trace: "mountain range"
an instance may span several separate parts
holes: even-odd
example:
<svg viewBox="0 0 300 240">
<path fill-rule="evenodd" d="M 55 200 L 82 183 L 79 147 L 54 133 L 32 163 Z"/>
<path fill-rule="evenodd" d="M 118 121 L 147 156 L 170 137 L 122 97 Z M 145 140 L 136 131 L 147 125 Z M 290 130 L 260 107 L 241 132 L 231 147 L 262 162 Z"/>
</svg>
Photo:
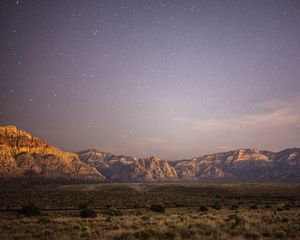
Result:
<svg viewBox="0 0 300 240">
<path fill-rule="evenodd" d="M 139 158 L 122 155 L 116 155 L 91 149 L 75 153 L 71 152 L 65 152 L 24 131 L 18 129 L 14 126 L 0 127 L 0 181 L 25 181 L 54 182 L 66 181 L 70 182 L 77 181 L 81 182 L 92 181 L 153 182 L 180 181 L 265 181 L 300 181 L 300 148 L 290 148 L 276 153 L 269 151 L 263 151 L 256 149 L 240 149 L 232 151 L 207 155 L 186 160 L 169 161 L 161 159 L 157 157 Z"/>
</svg>

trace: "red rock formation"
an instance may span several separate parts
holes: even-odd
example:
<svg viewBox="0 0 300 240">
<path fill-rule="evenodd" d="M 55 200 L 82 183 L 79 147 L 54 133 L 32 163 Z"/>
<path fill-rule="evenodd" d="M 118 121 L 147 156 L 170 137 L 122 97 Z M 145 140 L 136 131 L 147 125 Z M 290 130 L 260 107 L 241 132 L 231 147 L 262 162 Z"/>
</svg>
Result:
<svg viewBox="0 0 300 240">
<path fill-rule="evenodd" d="M 38 178 L 52 180 L 58 179 L 71 180 L 101 180 L 105 178 L 93 168 L 81 162 L 78 158 L 76 154 L 62 151 L 59 149 L 49 145 L 41 139 L 31 136 L 30 134 L 18 129 L 14 126 L 8 126 L 6 127 L 0 127 L 0 179 L 4 180 L 16 178 Z"/>
</svg>

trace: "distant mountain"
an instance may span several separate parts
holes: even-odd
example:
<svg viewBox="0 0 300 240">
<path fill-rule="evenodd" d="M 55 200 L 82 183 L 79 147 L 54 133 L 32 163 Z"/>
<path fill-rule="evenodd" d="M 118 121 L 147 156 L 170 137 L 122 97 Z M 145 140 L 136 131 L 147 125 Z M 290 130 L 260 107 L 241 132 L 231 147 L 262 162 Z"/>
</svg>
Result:
<svg viewBox="0 0 300 240">
<path fill-rule="evenodd" d="M 78 153 L 80 159 L 85 163 L 95 168 L 108 179 L 111 180 L 131 182 L 142 182 L 165 181 L 171 181 L 178 180 L 177 174 L 175 170 L 166 160 L 162 160 L 156 157 L 142 158 L 138 158 L 121 155 L 122 156 L 117 156 L 110 153 L 99 152 L 99 151 L 93 149 L 89 149 Z"/>
<path fill-rule="evenodd" d="M 91 149 L 78 153 L 80 159 L 85 163 L 95 168 L 108 179 L 114 181 L 124 181 L 128 182 L 135 181 L 191 181 L 189 180 L 223 181 L 227 180 L 234 181 L 300 181 L 300 148 L 294 148 L 292 149 L 287 149 L 277 153 L 255 149 L 240 149 L 233 151 L 218 153 L 194 158 L 189 160 L 169 161 L 161 160 L 155 157 L 146 158 L 142 159 L 123 155 L 119 156 Z"/>
<path fill-rule="evenodd" d="M 97 170 L 81 162 L 76 154 L 68 152 L 64 152 L 59 149 L 49 145 L 41 139 L 31 136 L 30 134 L 18 129 L 14 126 L 8 126 L 6 127 L 0 127 L 0 177 L 1 181 L 16 179 L 31 180 L 62 180 L 103 180 L 104 178 Z"/>
<path fill-rule="evenodd" d="M 267 181 L 300 181 L 300 148 L 296 148 L 286 149 L 277 153 L 255 149 L 240 149 L 233 151 L 212 154 L 187 160 L 171 161 L 162 160 L 157 157 L 139 158 L 102 152 L 92 149 L 76 153 L 64 152 L 57 148 L 49 145 L 41 139 L 31 136 L 30 134 L 18 129 L 14 126 L 8 126 L 6 127 L 0 127 L 0 183 L 7 180 L 17 180 L 60 181 L 103 181 L 144 182 L 185 181 L 195 180 L 196 181 Z"/>
<path fill-rule="evenodd" d="M 294 149 L 289 149 L 276 153 L 265 151 L 261 151 L 257 149 L 239 149 L 234 151 L 218 153 L 195 158 L 188 160 L 177 161 L 171 164 L 176 170 L 180 179 L 191 180 L 207 179 L 208 180 L 218 179 L 245 180 L 259 181 L 263 180 L 278 181 L 300 181 L 300 148 L 292 148 Z"/>
</svg>

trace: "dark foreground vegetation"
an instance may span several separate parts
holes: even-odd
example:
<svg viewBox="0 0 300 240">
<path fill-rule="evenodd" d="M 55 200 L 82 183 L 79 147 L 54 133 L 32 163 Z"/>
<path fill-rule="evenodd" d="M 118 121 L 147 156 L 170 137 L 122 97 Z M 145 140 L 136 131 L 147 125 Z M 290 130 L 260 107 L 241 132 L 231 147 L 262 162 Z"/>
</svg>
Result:
<svg viewBox="0 0 300 240">
<path fill-rule="evenodd" d="M 261 239 L 299 239 L 300 233 L 300 184 L 220 184 L 174 183 L 172 184 L 105 184 L 45 186 L 26 188 L 2 188 L 0 196 L 0 239 L 129 239 Z"/>
</svg>

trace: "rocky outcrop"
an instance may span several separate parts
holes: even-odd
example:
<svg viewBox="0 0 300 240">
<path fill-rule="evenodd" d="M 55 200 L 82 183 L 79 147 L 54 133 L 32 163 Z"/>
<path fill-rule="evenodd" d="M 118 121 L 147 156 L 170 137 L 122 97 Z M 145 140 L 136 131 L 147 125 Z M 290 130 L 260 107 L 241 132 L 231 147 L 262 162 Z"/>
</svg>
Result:
<svg viewBox="0 0 300 240">
<path fill-rule="evenodd" d="M 156 157 L 142 158 L 138 158 L 126 156 L 123 155 L 119 156 L 108 153 L 100 152 L 94 149 L 90 149 L 78 153 L 80 159 L 85 163 L 95 168 L 108 179 L 117 181 L 138 182 L 169 181 L 173 181 L 179 179 L 175 170 L 166 160 L 162 160 Z"/>
<path fill-rule="evenodd" d="M 47 180 L 55 180 L 59 179 L 64 180 L 100 180 L 105 178 L 93 168 L 81 162 L 76 154 L 68 152 L 64 152 L 57 148 L 49 145 L 41 139 L 31 136 L 30 134 L 18 129 L 14 126 L 9 126 L 5 127 L 0 127 L 0 179 L 3 181 L 18 178 Z"/>
<path fill-rule="evenodd" d="M 24 131 L 20 130 L 19 130 L 14 126 L 8 126 L 4 127 L 0 127 L 0 145 L 4 145 L 19 149 L 27 149 L 37 147 L 43 148 L 47 148 L 48 144 L 42 140 L 36 137 L 31 136 L 30 134 Z"/>
</svg>

